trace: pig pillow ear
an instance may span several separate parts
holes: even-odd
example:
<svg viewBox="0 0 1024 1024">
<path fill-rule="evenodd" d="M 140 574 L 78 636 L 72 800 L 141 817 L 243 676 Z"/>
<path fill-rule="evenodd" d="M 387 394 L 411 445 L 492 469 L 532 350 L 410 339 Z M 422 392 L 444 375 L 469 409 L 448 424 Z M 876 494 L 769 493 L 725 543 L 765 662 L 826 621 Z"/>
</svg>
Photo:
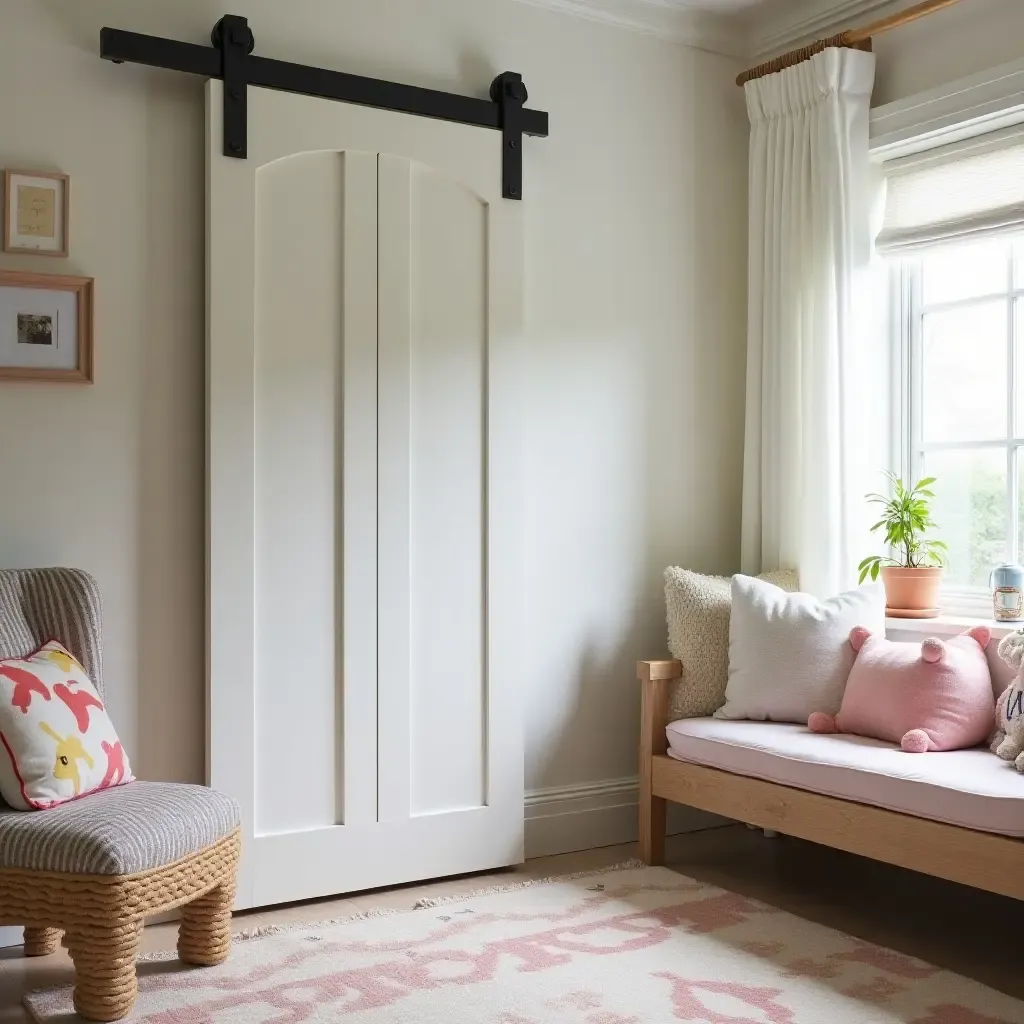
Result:
<svg viewBox="0 0 1024 1024">
<path fill-rule="evenodd" d="M 965 635 L 973 637 L 976 640 L 983 650 L 987 647 L 991 639 L 991 631 L 989 627 L 982 625 L 972 627 Z"/>
<path fill-rule="evenodd" d="M 866 641 L 870 638 L 871 634 L 869 630 L 861 626 L 857 626 L 850 632 L 849 641 L 851 646 L 855 652 L 859 652 Z"/>
</svg>

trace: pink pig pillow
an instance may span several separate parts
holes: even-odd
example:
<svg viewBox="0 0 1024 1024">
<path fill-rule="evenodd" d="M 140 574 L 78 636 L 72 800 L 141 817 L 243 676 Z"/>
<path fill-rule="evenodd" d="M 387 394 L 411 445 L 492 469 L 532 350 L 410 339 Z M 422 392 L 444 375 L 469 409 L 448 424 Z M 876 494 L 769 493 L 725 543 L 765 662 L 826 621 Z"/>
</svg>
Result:
<svg viewBox="0 0 1024 1024">
<path fill-rule="evenodd" d="M 812 714 L 807 724 L 813 732 L 854 734 L 899 743 L 906 752 L 942 751 L 968 748 L 982 743 L 992 731 L 994 700 L 990 671 L 985 651 L 990 638 L 989 628 L 980 626 L 948 640 L 926 639 L 920 644 L 893 641 L 871 635 L 864 627 L 853 628 L 849 641 L 857 656 L 846 686 L 841 708 L 835 717 L 819 712 Z"/>
</svg>

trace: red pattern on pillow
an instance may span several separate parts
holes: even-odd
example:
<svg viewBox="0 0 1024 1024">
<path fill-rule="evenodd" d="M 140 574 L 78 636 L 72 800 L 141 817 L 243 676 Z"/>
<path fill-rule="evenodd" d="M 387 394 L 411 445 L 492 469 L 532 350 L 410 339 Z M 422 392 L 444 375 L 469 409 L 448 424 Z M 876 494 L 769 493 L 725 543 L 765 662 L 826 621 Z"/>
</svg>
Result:
<svg viewBox="0 0 1024 1024">
<path fill-rule="evenodd" d="M 9 805 L 22 810 L 45 809 L 133 779 L 127 757 L 101 699 L 80 663 L 56 641 L 51 641 L 26 658 L 0 661 L 0 738 L 7 757 L 0 756 L 0 793 Z"/>
</svg>

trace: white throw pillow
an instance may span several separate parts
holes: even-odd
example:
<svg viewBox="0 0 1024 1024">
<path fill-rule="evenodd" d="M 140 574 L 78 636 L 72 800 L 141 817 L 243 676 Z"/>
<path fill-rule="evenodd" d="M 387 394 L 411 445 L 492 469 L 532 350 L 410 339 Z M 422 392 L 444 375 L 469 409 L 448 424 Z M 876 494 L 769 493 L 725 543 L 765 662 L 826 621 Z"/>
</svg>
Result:
<svg viewBox="0 0 1024 1024">
<path fill-rule="evenodd" d="M 855 656 L 848 637 L 854 626 L 863 626 L 876 635 L 885 635 L 885 599 L 883 586 L 875 583 L 823 601 L 804 593 L 788 593 L 775 586 L 741 574 L 732 579 L 732 604 L 730 620 L 729 673 L 725 705 L 714 714 L 720 718 L 806 723 L 811 713 L 819 710 L 833 715 L 838 712 Z"/>
<path fill-rule="evenodd" d="M 41 810 L 82 797 L 94 791 L 133 782 L 130 765 L 103 704 L 83 666 L 54 639 L 26 657 L 0 660 L 0 792 L 10 807 L 20 810 Z"/>
<path fill-rule="evenodd" d="M 669 720 L 710 716 L 724 704 L 728 679 L 729 627 L 731 600 L 730 577 L 710 576 L 671 566 L 664 573 L 669 652 L 682 664 L 682 677 L 670 694 Z M 797 572 L 790 570 L 777 570 L 764 573 L 757 578 L 774 583 L 788 591 L 799 590 Z"/>
</svg>

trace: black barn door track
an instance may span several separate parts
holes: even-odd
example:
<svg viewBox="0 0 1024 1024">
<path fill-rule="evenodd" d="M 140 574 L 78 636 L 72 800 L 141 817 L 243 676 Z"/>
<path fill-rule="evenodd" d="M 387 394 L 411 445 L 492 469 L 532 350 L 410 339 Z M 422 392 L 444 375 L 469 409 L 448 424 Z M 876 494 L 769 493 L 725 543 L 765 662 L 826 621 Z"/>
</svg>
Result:
<svg viewBox="0 0 1024 1024">
<path fill-rule="evenodd" d="M 252 85 L 461 123 L 502 132 L 502 197 L 512 200 L 522 200 L 522 136 L 548 137 L 548 113 L 523 107 L 528 97 L 521 75 L 508 71 L 497 76 L 490 85 L 490 101 L 281 61 L 254 55 L 254 39 L 246 18 L 227 14 L 213 28 L 210 47 L 109 28 L 100 29 L 100 56 L 115 63 L 130 62 L 224 80 L 224 156 L 245 160 L 247 153 L 247 86 Z"/>
</svg>

